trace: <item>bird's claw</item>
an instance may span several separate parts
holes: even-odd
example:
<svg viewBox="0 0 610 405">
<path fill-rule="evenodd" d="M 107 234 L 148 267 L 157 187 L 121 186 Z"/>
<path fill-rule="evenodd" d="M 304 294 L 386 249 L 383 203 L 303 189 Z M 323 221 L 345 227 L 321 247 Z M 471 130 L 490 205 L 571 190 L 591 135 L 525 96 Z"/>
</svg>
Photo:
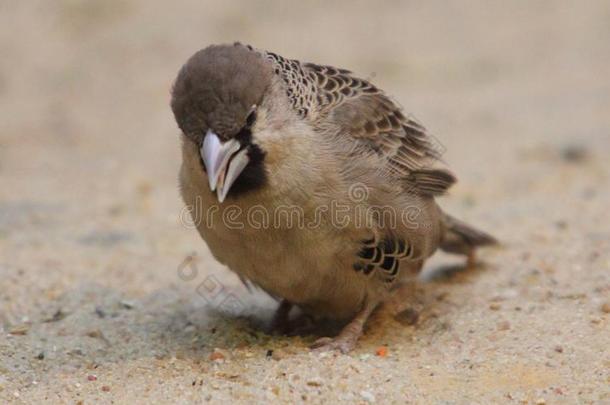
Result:
<svg viewBox="0 0 610 405">
<path fill-rule="evenodd" d="M 356 344 L 357 338 L 355 339 L 349 336 L 339 336 L 335 338 L 323 337 L 318 339 L 309 347 L 315 352 L 323 352 L 337 350 L 344 354 L 345 354 L 353 350 Z"/>
</svg>

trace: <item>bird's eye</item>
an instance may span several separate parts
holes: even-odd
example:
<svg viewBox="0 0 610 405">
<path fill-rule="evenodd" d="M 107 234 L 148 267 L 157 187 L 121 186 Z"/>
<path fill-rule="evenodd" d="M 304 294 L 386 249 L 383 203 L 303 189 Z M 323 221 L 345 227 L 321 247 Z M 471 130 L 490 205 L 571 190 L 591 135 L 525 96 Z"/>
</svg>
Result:
<svg viewBox="0 0 610 405">
<path fill-rule="evenodd" d="M 249 114 L 246 119 L 246 127 L 249 128 L 253 125 L 256 120 L 256 107 L 253 107 L 253 108 Z"/>
</svg>

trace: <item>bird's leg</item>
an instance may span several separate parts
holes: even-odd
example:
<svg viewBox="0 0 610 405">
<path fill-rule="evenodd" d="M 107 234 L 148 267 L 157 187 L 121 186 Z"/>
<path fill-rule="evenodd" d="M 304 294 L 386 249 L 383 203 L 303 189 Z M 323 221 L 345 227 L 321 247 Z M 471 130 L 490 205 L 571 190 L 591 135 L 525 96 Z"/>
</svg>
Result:
<svg viewBox="0 0 610 405">
<path fill-rule="evenodd" d="M 270 326 L 271 333 L 272 332 L 276 331 L 282 334 L 288 333 L 290 330 L 289 314 L 293 306 L 293 304 L 286 300 L 282 299 L 273 317 Z"/>
<path fill-rule="evenodd" d="M 324 337 L 317 340 L 310 346 L 317 351 L 339 350 L 345 354 L 352 350 L 355 346 L 359 338 L 362 334 L 364 326 L 369 317 L 378 305 L 377 303 L 368 303 L 367 301 L 362 309 L 351 322 L 346 325 L 336 337 L 332 338 L 328 337 Z"/>
<path fill-rule="evenodd" d="M 391 314 L 395 316 L 406 311 L 418 312 L 421 308 L 421 304 L 417 302 L 417 280 L 413 278 L 403 281 L 395 287 L 392 291 L 391 297 L 386 304 L 383 305 L 389 308 Z"/>
<path fill-rule="evenodd" d="M 473 249 L 469 251 L 467 255 L 466 268 L 469 269 L 475 268 L 477 265 L 476 260 L 476 256 L 475 249 Z"/>
</svg>

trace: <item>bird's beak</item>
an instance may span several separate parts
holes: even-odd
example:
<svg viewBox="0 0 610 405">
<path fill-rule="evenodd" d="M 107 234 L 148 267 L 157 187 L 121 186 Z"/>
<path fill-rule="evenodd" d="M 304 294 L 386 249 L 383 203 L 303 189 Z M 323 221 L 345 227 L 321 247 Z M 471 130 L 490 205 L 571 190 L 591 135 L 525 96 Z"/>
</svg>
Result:
<svg viewBox="0 0 610 405">
<path fill-rule="evenodd" d="M 218 201 L 222 203 L 225 199 L 231 187 L 249 162 L 246 149 L 240 150 L 241 146 L 237 140 L 232 139 L 223 143 L 213 131 L 208 130 L 205 136 L 203 144 L 200 151 L 208 176 L 210 189 L 217 192 Z"/>
</svg>

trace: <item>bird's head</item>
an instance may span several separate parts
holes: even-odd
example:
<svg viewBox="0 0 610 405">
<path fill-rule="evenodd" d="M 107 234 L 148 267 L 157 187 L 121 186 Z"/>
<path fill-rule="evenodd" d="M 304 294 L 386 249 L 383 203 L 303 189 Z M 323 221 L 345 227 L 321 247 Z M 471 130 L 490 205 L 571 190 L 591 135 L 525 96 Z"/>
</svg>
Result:
<svg viewBox="0 0 610 405">
<path fill-rule="evenodd" d="M 256 131 L 261 106 L 270 85 L 273 72 L 270 64 L 257 53 L 242 44 L 211 46 L 199 51 L 192 56 L 181 69 L 173 87 L 171 105 L 176 120 L 187 140 L 195 143 L 199 148 L 211 190 L 216 191 L 219 201 L 223 202 L 229 193 L 235 195 L 261 186 L 265 181 L 265 172 L 264 165 L 265 153 L 257 142 Z"/>
</svg>

